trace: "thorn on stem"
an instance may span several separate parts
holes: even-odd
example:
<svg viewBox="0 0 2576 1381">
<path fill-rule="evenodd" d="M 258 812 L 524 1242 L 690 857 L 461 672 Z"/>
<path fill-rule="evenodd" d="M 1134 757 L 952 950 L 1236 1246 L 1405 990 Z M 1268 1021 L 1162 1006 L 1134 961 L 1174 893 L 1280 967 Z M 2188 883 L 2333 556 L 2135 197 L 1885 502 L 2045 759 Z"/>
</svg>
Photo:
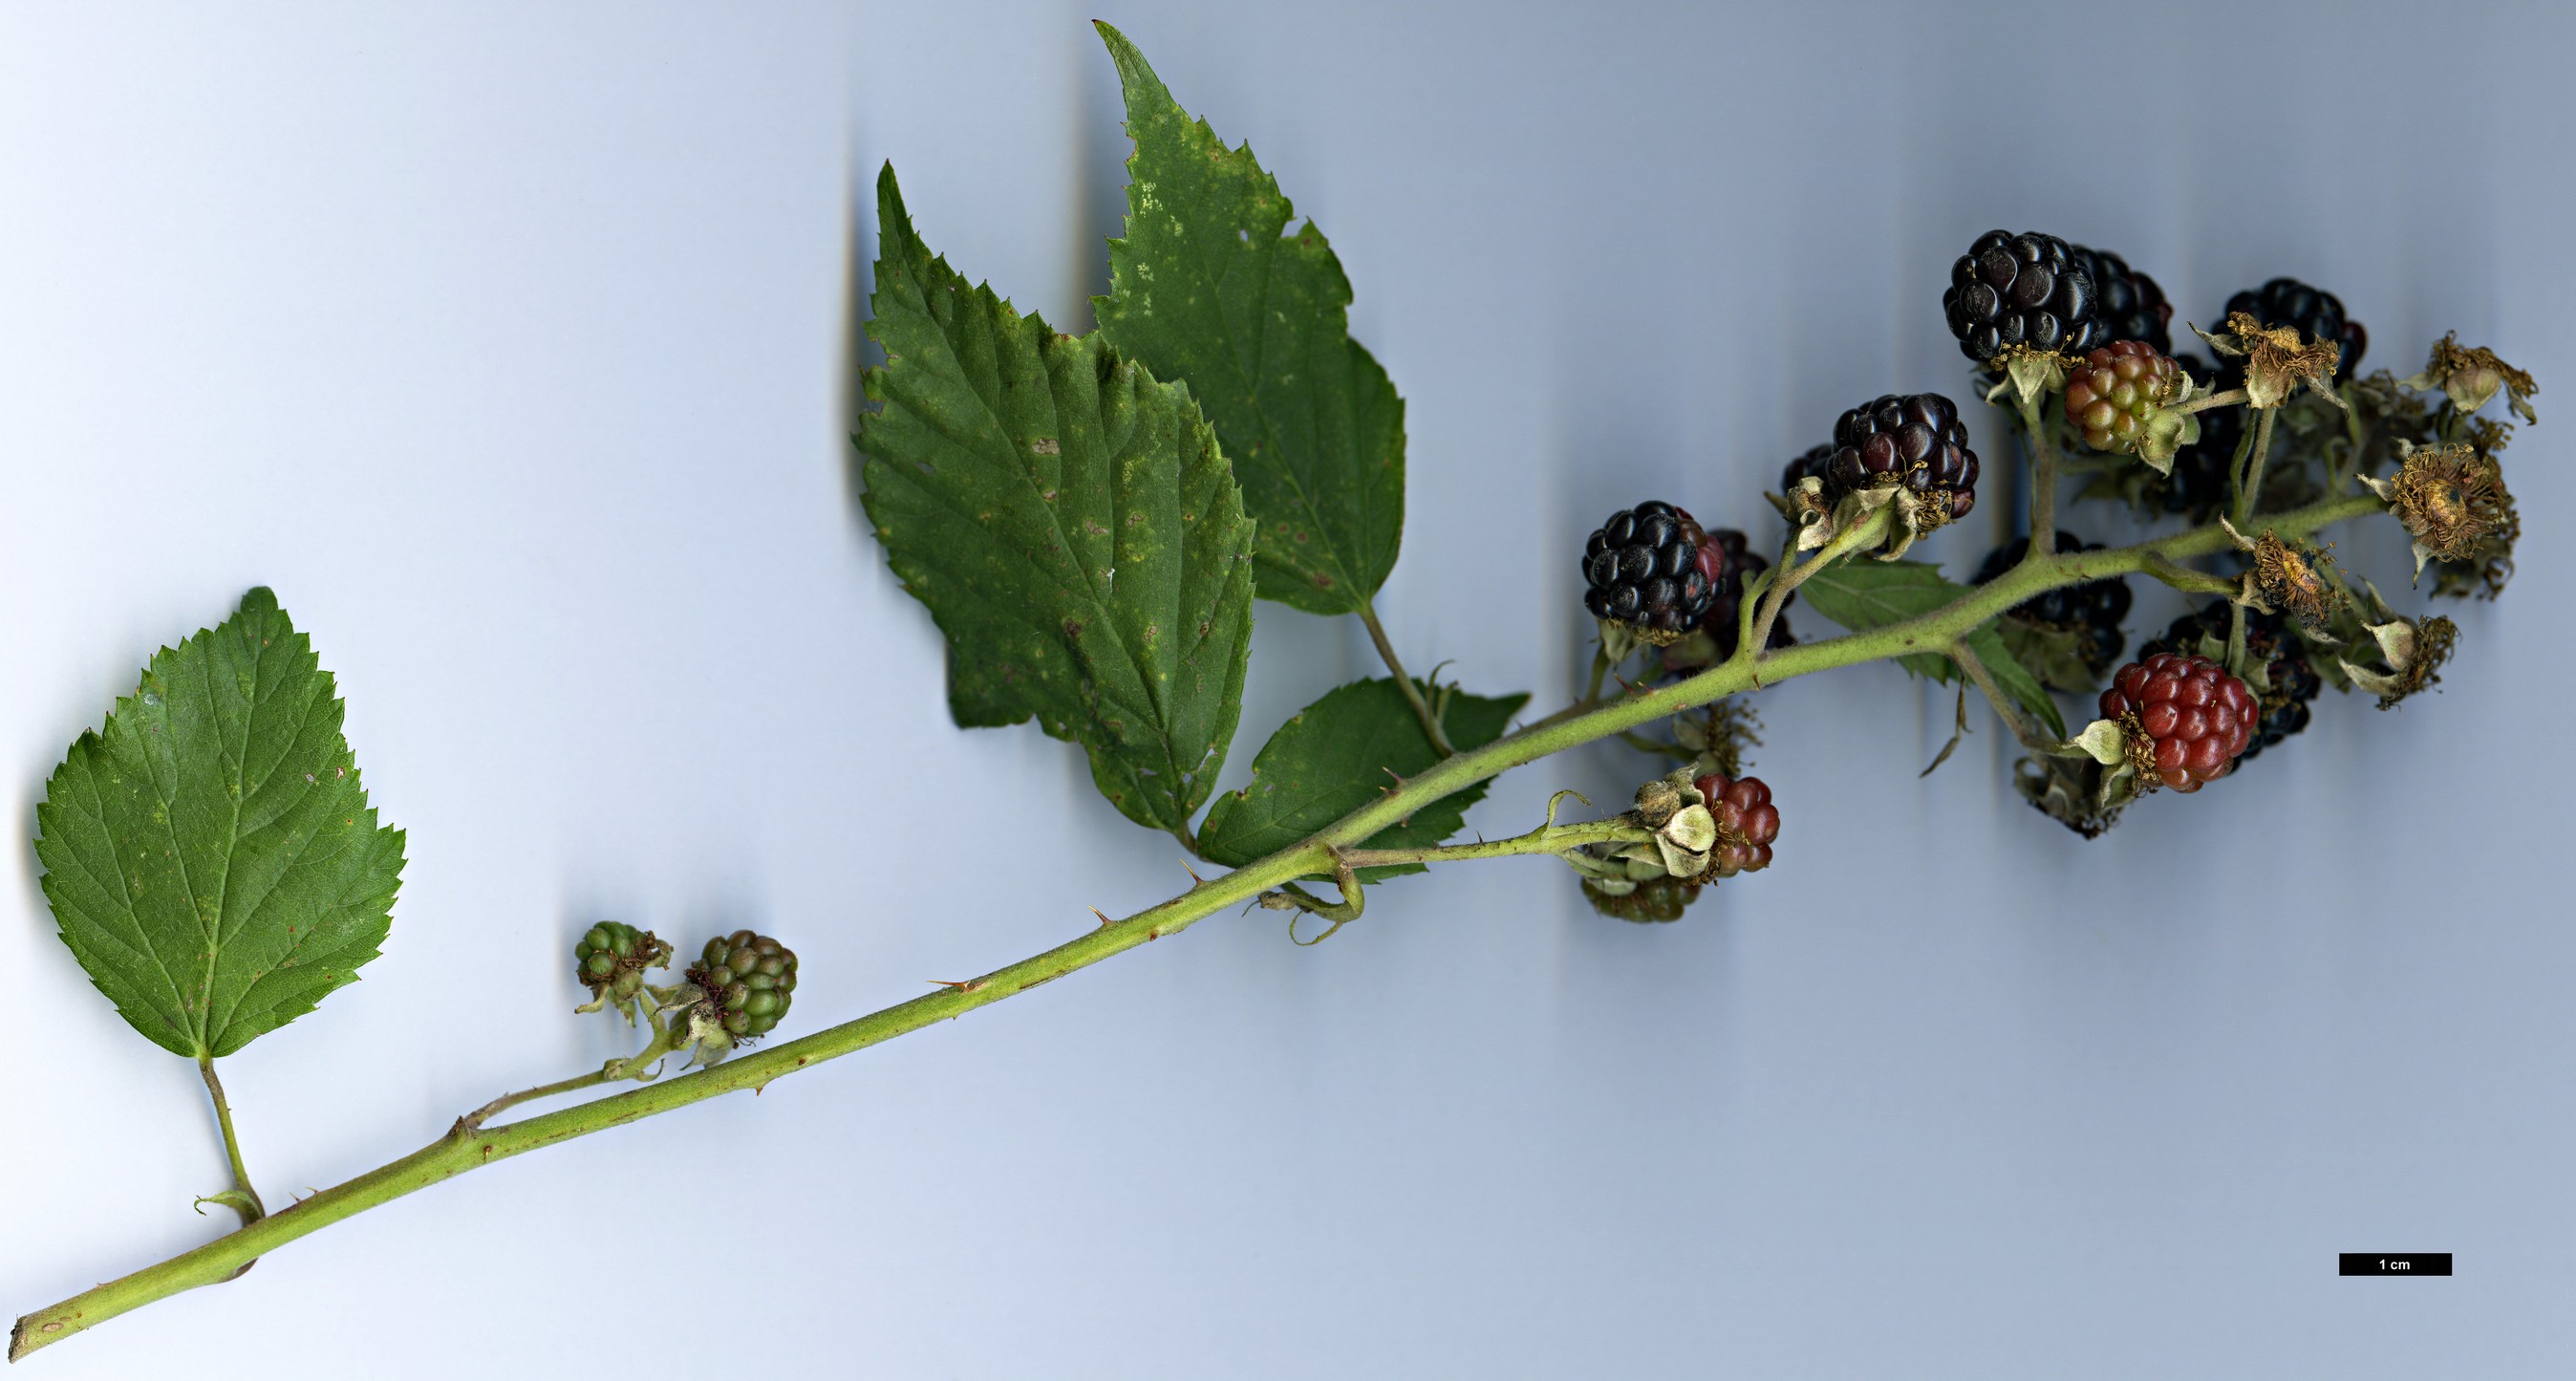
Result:
<svg viewBox="0 0 2576 1381">
<path fill-rule="evenodd" d="M 973 993 L 987 985 L 982 979 L 961 981 L 939 980 L 927 980 L 934 985 L 946 987 L 962 993 Z"/>
<path fill-rule="evenodd" d="M 1105 928 L 1114 924 L 1114 921 L 1098 908 L 1092 907 L 1093 914 L 1098 918 L 1100 927 Z"/>
</svg>

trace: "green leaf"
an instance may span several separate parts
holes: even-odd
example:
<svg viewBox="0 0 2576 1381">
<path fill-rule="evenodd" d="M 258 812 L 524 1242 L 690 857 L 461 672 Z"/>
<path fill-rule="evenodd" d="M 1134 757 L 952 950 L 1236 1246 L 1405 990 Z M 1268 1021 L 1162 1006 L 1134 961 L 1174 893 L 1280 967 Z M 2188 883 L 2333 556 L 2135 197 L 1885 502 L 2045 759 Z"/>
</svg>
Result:
<svg viewBox="0 0 2576 1381">
<path fill-rule="evenodd" d="M 1846 560 L 1815 574 L 1797 588 L 1820 614 L 1854 632 L 1864 632 L 1935 612 L 1969 592 L 1967 588 L 1947 580 L 1929 563 Z M 2063 717 L 2050 694 L 2000 639 L 1993 620 L 1968 635 L 1968 646 L 2006 694 L 2063 738 Z M 1957 678 L 1957 670 L 1943 653 L 1925 652 L 1902 655 L 1893 659 L 1911 673 L 1945 683 Z"/>
<path fill-rule="evenodd" d="M 1338 687 L 1290 719 L 1262 748 L 1253 763 L 1253 780 L 1242 790 L 1217 799 L 1200 834 L 1203 851 L 1214 861 L 1237 867 L 1298 842 L 1373 801 L 1399 777 L 1411 778 L 1440 761 L 1396 681 L 1379 677 Z M 1451 691 L 1441 722 L 1454 748 L 1464 752 L 1498 739 L 1529 696 L 1482 697 Z M 1479 784 L 1416 810 L 1411 817 L 1372 836 L 1363 847 L 1374 849 L 1438 845 L 1461 827 L 1465 810 L 1484 795 L 1485 785 Z M 1423 870 L 1418 864 L 1362 871 L 1365 881 Z"/>
<path fill-rule="evenodd" d="M 250 590 L 234 617 L 154 656 L 135 693 L 117 702 L 102 731 L 82 733 L 51 777 L 36 815 L 43 888 L 65 941 L 98 987 L 140 1033 L 172 1052 L 198 1058 L 227 1055 L 306 1012 L 380 952 L 404 860 L 402 831 L 377 825 L 346 741 L 334 682 L 266 588 Z"/>
<path fill-rule="evenodd" d="M 1231 458 L 1258 531 L 1259 595 L 1320 615 L 1357 611 L 1380 589 L 1398 558 L 1404 506 L 1403 405 L 1382 367 L 1346 332 L 1351 289 L 1339 262 L 1310 220 L 1288 235 L 1293 206 L 1245 146 L 1229 151 L 1204 121 L 1191 121 L 1131 43 L 1107 23 L 1098 25 L 1121 75 L 1132 140 L 1126 238 L 1111 240 L 1112 293 L 1094 300 L 1100 328 L 1117 347 L 1164 377 L 1187 381 Z"/>
<path fill-rule="evenodd" d="M 863 505 L 904 587 L 928 607 L 948 641 L 950 711 L 961 727 L 1002 726 L 1035 719 L 1048 735 L 1084 746 L 1099 790 L 1132 821 L 1177 831 L 1207 797 L 1236 727 L 1251 630 L 1251 525 L 1217 440 L 1180 384 L 1161 382 L 1093 336 L 1063 337 L 934 258 L 912 228 L 890 166 L 878 180 L 880 247 L 869 332 L 888 358 L 862 378 L 870 403 L 855 440 L 865 455 Z"/>
</svg>

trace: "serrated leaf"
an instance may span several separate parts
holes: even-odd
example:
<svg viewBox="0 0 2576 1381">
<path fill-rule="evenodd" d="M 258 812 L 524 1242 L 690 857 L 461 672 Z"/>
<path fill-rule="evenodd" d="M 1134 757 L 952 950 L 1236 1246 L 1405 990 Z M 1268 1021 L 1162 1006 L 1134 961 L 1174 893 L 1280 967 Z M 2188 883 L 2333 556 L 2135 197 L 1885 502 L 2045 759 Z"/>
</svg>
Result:
<svg viewBox="0 0 2576 1381">
<path fill-rule="evenodd" d="M 1085 747 L 1097 787 L 1126 816 L 1153 829 L 1180 829 L 1209 794 L 1236 727 L 1251 630 L 1251 527 L 1218 442 L 1181 385 L 1157 381 L 1095 335 L 1063 337 L 933 257 L 912 228 L 890 166 L 879 177 L 880 250 L 869 333 L 887 352 L 886 364 L 863 375 L 872 410 L 860 419 L 865 509 L 904 587 L 928 607 L 948 641 L 950 711 L 961 727 L 1002 726 L 1035 719 L 1047 734 Z"/>
<path fill-rule="evenodd" d="M 380 951 L 404 860 L 402 831 L 378 825 L 345 739 L 335 682 L 265 588 L 249 591 L 232 618 L 154 656 L 134 694 L 118 701 L 101 731 L 84 731 L 49 780 L 37 817 L 42 886 L 64 940 L 98 987 L 138 1031 L 169 1051 L 195 1058 L 224 1056 L 310 1010 Z"/>
<path fill-rule="evenodd" d="M 1378 678 L 1340 686 L 1292 717 L 1255 756 L 1252 780 L 1243 790 L 1217 798 L 1199 835 L 1203 851 L 1214 861 L 1237 867 L 1295 843 L 1372 802 L 1399 777 L 1412 778 L 1440 760 L 1394 679 Z M 1484 795 L 1483 783 L 1419 808 L 1407 819 L 1372 836 L 1364 847 L 1375 849 L 1425 847 L 1440 844 L 1461 827 L 1465 810 Z M 1453 691 L 1441 722 L 1454 747 L 1463 752 L 1496 740 L 1528 698 L 1525 694 L 1486 698 Z M 1418 864 L 1362 871 L 1366 881 L 1421 870 Z"/>
<path fill-rule="evenodd" d="M 1338 260 L 1310 220 L 1288 235 L 1293 206 L 1244 145 L 1229 151 L 1205 121 L 1191 121 L 1133 45 L 1113 27 L 1098 24 L 1124 87 L 1131 156 L 1126 235 L 1111 241 L 1112 292 L 1094 300 L 1100 328 L 1114 345 L 1164 378 L 1187 381 L 1234 463 L 1247 510 L 1257 522 L 1258 594 L 1309 612 L 1331 615 L 1359 610 L 1382 586 L 1398 557 L 1404 508 L 1403 404 L 1381 366 L 1347 332 L 1351 288 Z"/>
<path fill-rule="evenodd" d="M 1969 592 L 1946 578 L 1931 564 L 1907 561 L 1846 561 L 1816 573 L 1797 588 L 1820 614 L 1854 632 L 1863 632 L 1933 613 Z M 1991 620 L 1967 636 L 1967 645 L 2009 697 L 2060 736 L 2064 733 L 2062 714 L 2047 691 L 2004 643 Z M 1911 673 L 1947 684 L 1959 674 L 1946 656 L 1935 651 L 1902 655 L 1893 659 Z"/>
</svg>

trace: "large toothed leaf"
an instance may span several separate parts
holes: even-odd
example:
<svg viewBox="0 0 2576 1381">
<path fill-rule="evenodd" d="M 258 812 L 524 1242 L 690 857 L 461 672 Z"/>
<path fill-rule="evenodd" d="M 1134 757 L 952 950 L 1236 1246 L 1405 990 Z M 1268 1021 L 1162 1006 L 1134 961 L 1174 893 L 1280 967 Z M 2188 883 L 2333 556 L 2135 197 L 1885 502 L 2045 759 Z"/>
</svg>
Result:
<svg viewBox="0 0 2576 1381">
<path fill-rule="evenodd" d="M 1214 861 L 1237 867 L 1300 841 L 1376 799 L 1382 791 L 1433 766 L 1440 759 L 1406 698 L 1391 677 L 1355 682 L 1333 690 L 1284 724 L 1255 757 L 1252 782 L 1242 790 L 1220 797 L 1212 807 L 1200 836 L 1203 851 Z M 1452 691 L 1441 722 L 1454 748 L 1465 752 L 1498 739 L 1528 696 L 1480 697 Z M 1465 810 L 1485 794 L 1480 784 L 1420 808 L 1407 819 L 1372 836 L 1365 847 L 1382 849 L 1436 846 L 1461 827 Z M 1365 871 L 1372 878 L 1422 870 L 1417 864 Z"/>
<path fill-rule="evenodd" d="M 880 248 L 869 330 L 888 358 L 863 376 L 872 409 L 861 421 L 866 511 L 903 585 L 927 606 L 949 642 L 949 704 L 960 726 L 999 726 L 1035 719 L 1047 734 L 1083 745 L 1100 791 L 1130 819 L 1162 830 L 1182 827 L 1210 791 L 1236 726 L 1251 629 L 1251 526 L 1217 440 L 1180 384 L 1162 382 L 1094 336 L 1063 337 L 936 259 L 913 231 L 890 166 L 878 180 Z"/>
<path fill-rule="evenodd" d="M 1938 611 L 1969 591 L 1946 579 L 1930 564 L 1904 561 L 1846 560 L 1807 579 L 1797 590 L 1820 614 L 1855 632 L 1864 632 Z M 2062 714 L 2044 686 L 2004 643 L 1992 620 L 1968 635 L 1968 646 L 2008 696 L 2062 739 L 2065 731 Z M 1946 656 L 1934 651 L 1904 655 L 1894 659 L 1911 673 L 1946 683 L 1956 678 L 1957 670 Z"/>
<path fill-rule="evenodd" d="M 1206 123 L 1190 119 L 1123 34 L 1099 24 L 1124 86 L 1131 156 L 1126 236 L 1110 242 L 1113 292 L 1095 300 L 1098 322 L 1111 343 L 1164 378 L 1186 381 L 1223 442 L 1258 530 L 1259 595 L 1322 615 L 1356 611 L 1382 586 L 1398 557 L 1404 506 L 1403 405 L 1383 369 L 1346 331 L 1351 288 L 1335 255 L 1310 221 L 1288 234 L 1293 207 L 1245 145 L 1229 151 Z"/>
<path fill-rule="evenodd" d="M 267 589 L 253 589 L 232 618 L 154 656 L 135 693 L 117 702 L 102 731 L 83 733 L 50 778 L 36 817 L 43 887 L 63 938 L 98 987 L 141 1034 L 181 1056 L 221 1057 L 305 1013 L 380 951 L 404 860 L 402 831 L 378 826 L 341 728 L 344 714 L 332 679 Z"/>
</svg>

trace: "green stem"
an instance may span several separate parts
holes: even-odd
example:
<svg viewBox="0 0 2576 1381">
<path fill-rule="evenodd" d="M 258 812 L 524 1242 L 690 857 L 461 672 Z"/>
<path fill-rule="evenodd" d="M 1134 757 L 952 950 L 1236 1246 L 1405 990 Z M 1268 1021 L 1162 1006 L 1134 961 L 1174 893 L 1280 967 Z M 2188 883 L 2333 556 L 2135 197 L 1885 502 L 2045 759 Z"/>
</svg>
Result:
<svg viewBox="0 0 2576 1381">
<path fill-rule="evenodd" d="M 1606 646 L 1596 646 L 1588 682 L 1581 704 L 1588 706 L 1598 702 L 1605 678 L 1612 665 L 1612 660 L 1607 653 Z"/>
<path fill-rule="evenodd" d="M 498 1127 L 471 1126 L 461 1116 L 445 1135 L 407 1156 L 315 1194 L 204 1245 L 21 1317 L 12 1333 L 12 1360 L 121 1314 L 188 1289 L 227 1279 L 249 1261 L 323 1227 L 481 1166 L 770 1081 L 1003 1000 L 1191 926 L 1304 876 L 1332 873 L 1341 860 L 1367 857 L 1362 843 L 1424 806 L 1518 766 L 1744 691 L 1754 685 L 1753 658 L 1742 655 L 1693 677 L 1538 724 L 1442 762 L 1306 840 L 1025 960 L 804 1037 L 737 1056 L 723 1064 Z M 2050 588 L 2143 570 L 2150 557 L 2176 562 L 2228 548 L 2227 532 L 2213 525 L 2123 548 L 2066 553 L 2024 563 L 1939 610 L 1872 630 L 1781 649 L 1761 658 L 1766 683 L 1913 652 L 1943 652 L 1998 613 Z M 2286 538 L 2385 509 L 2375 497 L 2358 494 L 2275 515 L 2268 524 Z M 1440 861 L 1489 856 L 1499 845 L 1468 845 L 1441 852 Z"/>
<path fill-rule="evenodd" d="M 1377 850 L 1347 850 L 1341 855 L 1351 868 L 1480 860 L 1537 854 L 1558 854 L 1596 843 L 1639 843 L 1652 838 L 1651 832 L 1626 821 L 1614 819 L 1584 824 L 1562 826 L 1548 825 L 1521 836 L 1472 844 Z"/>
<path fill-rule="evenodd" d="M 2030 528 L 2027 562 L 2042 559 L 2055 554 L 2055 516 L 2058 476 L 2058 454 L 2040 417 L 2037 397 L 2017 395 L 2017 403 L 2031 451 L 2032 467 L 2032 487 L 2029 506 Z"/>
<path fill-rule="evenodd" d="M 2152 556 L 2141 568 L 2144 573 L 2173 588 L 2186 593 L 2233 595 L 2239 591 L 2239 581 L 2184 567 L 2161 558 Z"/>
<path fill-rule="evenodd" d="M 226 1196 L 228 1206 L 233 1207 L 246 1228 L 266 1215 L 265 1207 L 247 1173 L 229 1103 L 215 1070 L 211 1056 L 201 1054 L 197 1060 L 203 1081 L 209 1093 L 226 1152 L 236 1197 Z M 240 1268 L 247 1270 L 250 1262 L 244 1261 Z"/>
<path fill-rule="evenodd" d="M 2187 414 L 2221 406 L 2246 403 L 2249 395 L 2245 389 L 2237 388 L 2211 394 L 2174 407 L 2171 411 Z"/>
<path fill-rule="evenodd" d="M 1993 710 L 2024 746 L 2034 752 L 2042 752 L 2056 745 L 2026 721 L 1993 679 L 1991 673 L 1963 638 L 1944 650 L 1987 700 Z"/>
<path fill-rule="evenodd" d="M 1374 610 L 1372 602 L 1364 600 L 1356 612 L 1370 635 L 1382 659 L 1416 715 L 1435 750 L 1445 759 L 1455 753 L 1439 719 L 1425 699 L 1420 688 L 1406 670 Z"/>
<path fill-rule="evenodd" d="M 2257 409 L 2259 419 L 2252 438 L 2250 453 L 2245 460 L 2233 507 L 2234 521 L 2241 530 L 2248 527 L 2259 496 L 2261 482 L 2272 438 L 2273 422 L 2278 408 Z"/>
</svg>

